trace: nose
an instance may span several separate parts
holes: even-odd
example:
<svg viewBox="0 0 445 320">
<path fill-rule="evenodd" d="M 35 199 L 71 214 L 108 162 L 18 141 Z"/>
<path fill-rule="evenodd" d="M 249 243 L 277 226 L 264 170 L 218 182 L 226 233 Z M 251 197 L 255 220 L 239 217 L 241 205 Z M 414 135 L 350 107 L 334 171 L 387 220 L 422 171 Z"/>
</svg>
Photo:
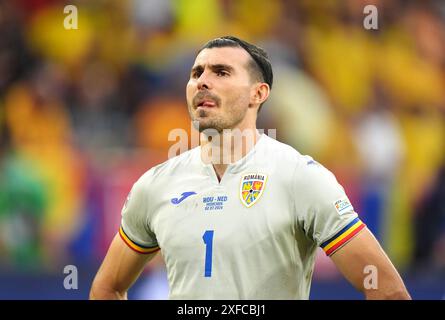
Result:
<svg viewBox="0 0 445 320">
<path fill-rule="evenodd" d="M 203 72 L 200 76 L 197 81 L 197 86 L 198 90 L 204 90 L 204 89 L 208 90 L 211 88 L 211 84 L 206 73 L 207 72 Z"/>
</svg>

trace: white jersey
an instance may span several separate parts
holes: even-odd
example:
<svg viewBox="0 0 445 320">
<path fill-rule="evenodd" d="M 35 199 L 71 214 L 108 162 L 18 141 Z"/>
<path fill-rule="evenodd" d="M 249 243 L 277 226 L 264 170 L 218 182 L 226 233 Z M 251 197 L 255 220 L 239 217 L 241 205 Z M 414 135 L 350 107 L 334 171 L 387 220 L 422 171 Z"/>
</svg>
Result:
<svg viewBox="0 0 445 320">
<path fill-rule="evenodd" d="M 263 134 L 254 147 L 243 159 L 229 165 L 219 183 L 212 164 L 204 164 L 201 159 L 200 146 L 150 169 L 135 183 L 122 212 L 121 237 L 131 248 L 141 253 L 149 253 L 160 249 L 166 265 L 170 290 L 169 299 L 308 299 L 317 247 L 322 247 L 329 256 L 364 228 L 342 188 L 332 173 L 309 157 L 301 155 L 294 149 Z"/>
</svg>

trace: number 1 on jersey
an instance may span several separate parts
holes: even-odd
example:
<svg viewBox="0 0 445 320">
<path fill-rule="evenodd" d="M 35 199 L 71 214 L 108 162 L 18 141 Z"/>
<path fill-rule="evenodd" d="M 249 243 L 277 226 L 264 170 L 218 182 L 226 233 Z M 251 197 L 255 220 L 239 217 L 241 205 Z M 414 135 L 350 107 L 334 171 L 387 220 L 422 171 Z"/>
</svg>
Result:
<svg viewBox="0 0 445 320">
<path fill-rule="evenodd" d="M 211 277 L 212 267 L 212 260 L 213 242 L 213 238 L 214 230 L 206 230 L 202 238 L 206 246 L 205 261 L 205 271 L 204 276 L 207 277 Z"/>
</svg>

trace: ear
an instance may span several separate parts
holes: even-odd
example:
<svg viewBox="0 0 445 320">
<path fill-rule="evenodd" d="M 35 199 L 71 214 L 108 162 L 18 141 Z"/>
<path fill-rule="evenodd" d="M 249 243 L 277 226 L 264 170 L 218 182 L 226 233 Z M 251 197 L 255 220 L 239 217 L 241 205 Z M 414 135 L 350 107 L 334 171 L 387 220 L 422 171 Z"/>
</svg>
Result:
<svg viewBox="0 0 445 320">
<path fill-rule="evenodd" d="M 255 84 L 252 88 L 250 102 L 251 106 L 258 105 L 259 105 L 266 101 L 269 96 L 270 92 L 270 88 L 268 84 L 263 82 L 260 82 Z"/>
</svg>

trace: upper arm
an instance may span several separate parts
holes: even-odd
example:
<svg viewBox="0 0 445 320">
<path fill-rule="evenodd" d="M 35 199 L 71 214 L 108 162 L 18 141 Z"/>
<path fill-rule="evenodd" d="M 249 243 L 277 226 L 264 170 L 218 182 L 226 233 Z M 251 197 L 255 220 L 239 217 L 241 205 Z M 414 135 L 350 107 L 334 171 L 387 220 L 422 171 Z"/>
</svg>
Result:
<svg viewBox="0 0 445 320">
<path fill-rule="evenodd" d="M 152 182 L 152 171 L 147 171 L 133 186 L 122 209 L 122 217 L 119 232 L 114 238 L 93 283 L 91 294 L 91 298 L 126 298 L 126 291 L 135 281 L 143 270 L 145 265 L 156 253 L 160 249 L 156 240 L 156 236 L 150 227 L 150 219 L 153 212 L 148 200 L 150 193 L 150 186 Z"/>
<path fill-rule="evenodd" d="M 410 297 L 399 274 L 371 232 L 365 227 L 347 243 L 331 255 L 331 258 L 337 267 L 349 282 L 354 285 L 357 289 L 363 292 L 367 298 L 376 299 L 383 299 L 387 298 L 398 299 L 409 299 Z"/>
<path fill-rule="evenodd" d="M 117 233 L 112 242 L 101 266 L 93 282 L 90 294 L 90 299 L 113 299 L 117 298 L 126 299 L 126 292 L 137 279 L 143 270 L 146 264 L 156 255 L 157 251 L 145 254 L 138 253 L 129 247 L 124 241 Z"/>
</svg>

